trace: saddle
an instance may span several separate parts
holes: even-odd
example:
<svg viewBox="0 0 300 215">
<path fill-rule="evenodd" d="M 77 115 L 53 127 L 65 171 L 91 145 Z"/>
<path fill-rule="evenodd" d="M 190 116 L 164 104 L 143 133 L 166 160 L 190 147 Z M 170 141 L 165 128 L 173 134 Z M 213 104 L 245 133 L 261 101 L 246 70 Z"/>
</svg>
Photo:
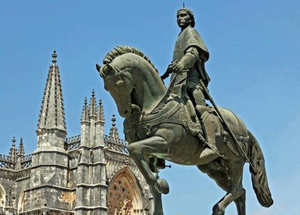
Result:
<svg viewBox="0 0 300 215">
<path fill-rule="evenodd" d="M 160 106 L 159 110 L 153 111 L 150 113 L 137 113 L 133 115 L 129 118 L 125 119 L 124 124 L 124 129 L 125 135 L 133 134 L 134 133 L 138 133 L 139 130 L 143 130 L 147 136 L 151 136 L 152 128 L 159 125 L 163 123 L 168 123 L 182 125 L 189 132 L 193 135 L 198 136 L 199 134 L 204 135 L 203 129 L 200 122 L 198 118 L 195 114 L 195 110 L 193 106 L 191 101 L 185 104 L 181 98 L 177 95 L 171 94 L 168 98 L 164 103 L 164 105 Z"/>
</svg>

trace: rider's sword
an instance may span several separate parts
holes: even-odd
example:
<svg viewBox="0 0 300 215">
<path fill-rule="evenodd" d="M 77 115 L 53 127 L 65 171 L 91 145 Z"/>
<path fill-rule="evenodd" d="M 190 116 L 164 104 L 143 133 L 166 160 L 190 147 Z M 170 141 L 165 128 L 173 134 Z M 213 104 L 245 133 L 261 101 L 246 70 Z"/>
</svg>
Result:
<svg viewBox="0 0 300 215">
<path fill-rule="evenodd" d="M 229 132 L 233 139 L 236 144 L 237 147 L 240 153 L 241 154 L 243 155 L 245 159 L 251 166 L 254 171 L 254 167 L 247 155 L 240 144 L 239 143 L 231 129 L 229 127 L 227 123 L 224 119 L 222 115 L 214 101 L 210 95 L 208 90 L 202 79 L 200 79 L 199 83 L 204 90 L 208 98 L 212 104 L 217 113 L 217 114 L 225 126 L 226 130 Z"/>
</svg>

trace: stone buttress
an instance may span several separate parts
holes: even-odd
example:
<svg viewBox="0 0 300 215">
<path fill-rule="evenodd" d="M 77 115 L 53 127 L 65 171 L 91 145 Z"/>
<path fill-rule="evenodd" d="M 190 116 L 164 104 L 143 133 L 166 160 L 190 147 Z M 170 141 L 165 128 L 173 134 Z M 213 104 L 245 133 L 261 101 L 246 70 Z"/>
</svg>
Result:
<svg viewBox="0 0 300 215">
<path fill-rule="evenodd" d="M 101 101 L 97 107 L 94 90 L 93 92 L 88 106 L 86 98 L 85 100 L 81 120 L 81 144 L 79 148 L 80 153 L 78 162 L 76 191 L 77 195 L 75 211 L 75 214 L 82 215 L 86 214 L 97 215 L 107 215 L 107 195 L 106 172 L 106 163 L 104 153 L 104 115 Z"/>
</svg>

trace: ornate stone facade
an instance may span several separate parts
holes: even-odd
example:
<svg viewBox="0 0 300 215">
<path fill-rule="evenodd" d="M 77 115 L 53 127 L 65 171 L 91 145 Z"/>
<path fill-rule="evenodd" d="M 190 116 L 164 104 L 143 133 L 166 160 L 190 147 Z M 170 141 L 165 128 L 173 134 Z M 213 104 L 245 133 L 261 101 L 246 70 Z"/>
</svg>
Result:
<svg viewBox="0 0 300 215">
<path fill-rule="evenodd" d="M 112 119 L 112 125 L 109 135 L 104 135 L 104 113 L 101 101 L 97 104 L 95 93 L 93 92 L 89 104 L 85 98 L 81 121 L 81 135 L 66 138 L 67 134 L 59 70 L 56 59 L 58 54 L 54 51 L 42 102 L 37 131 L 37 148 L 32 154 L 26 155 L 22 138 L 17 149 L 16 144 L 17 139 L 13 138 L 9 155 L 0 155 L 0 215 L 10 215 L 14 214 L 31 215 L 47 214 L 52 215 L 64 214 L 93 215 L 146 215 L 152 212 L 152 199 L 149 189 L 143 177 L 134 163 L 128 156 L 127 143 L 119 138 L 114 115 Z"/>
</svg>

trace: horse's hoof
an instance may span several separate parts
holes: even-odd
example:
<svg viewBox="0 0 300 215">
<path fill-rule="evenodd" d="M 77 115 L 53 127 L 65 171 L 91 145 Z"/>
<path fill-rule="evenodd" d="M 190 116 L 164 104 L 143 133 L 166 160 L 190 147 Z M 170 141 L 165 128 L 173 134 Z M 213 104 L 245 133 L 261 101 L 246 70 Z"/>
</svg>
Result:
<svg viewBox="0 0 300 215">
<path fill-rule="evenodd" d="M 225 209 L 224 208 L 220 208 L 219 204 L 216 204 L 213 208 L 213 215 L 225 215 Z"/>
<path fill-rule="evenodd" d="M 166 180 L 164 179 L 159 178 L 158 180 L 157 178 L 157 181 L 154 186 L 155 186 L 156 190 L 160 193 L 167 194 L 169 193 L 169 186 Z"/>
</svg>

